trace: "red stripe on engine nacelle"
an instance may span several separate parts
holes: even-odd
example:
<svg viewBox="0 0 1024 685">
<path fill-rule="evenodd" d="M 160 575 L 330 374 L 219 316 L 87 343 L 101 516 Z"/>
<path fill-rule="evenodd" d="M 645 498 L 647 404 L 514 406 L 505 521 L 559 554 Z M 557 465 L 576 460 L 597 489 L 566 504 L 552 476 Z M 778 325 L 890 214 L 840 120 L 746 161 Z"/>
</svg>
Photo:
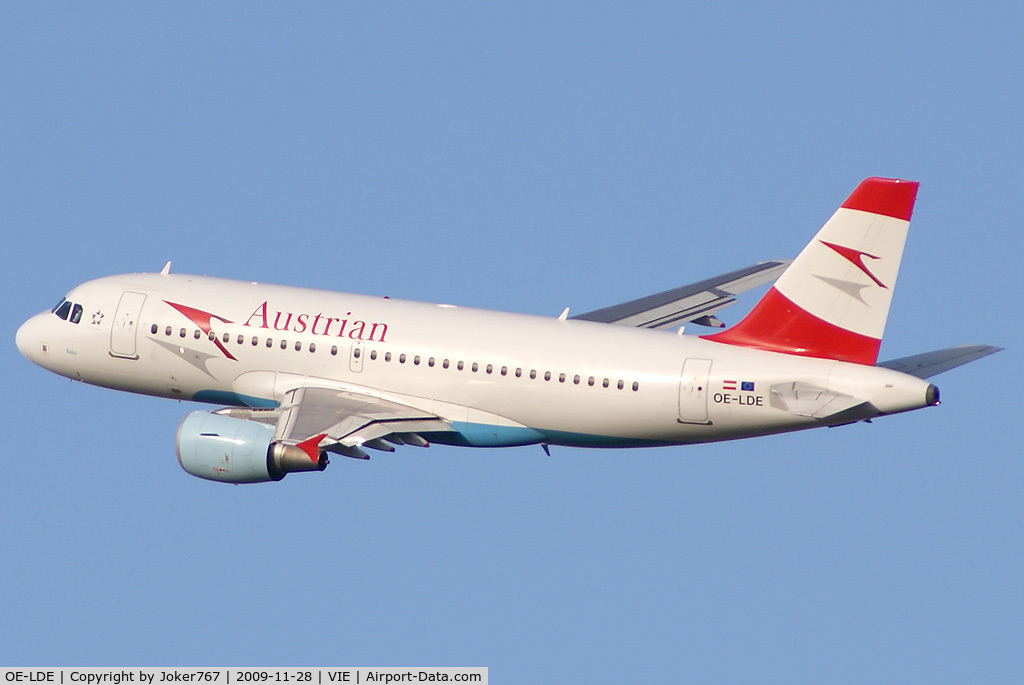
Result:
<svg viewBox="0 0 1024 685">
<path fill-rule="evenodd" d="M 725 331 L 700 337 L 715 342 L 801 356 L 814 357 L 872 365 L 876 362 L 881 341 L 831 324 L 809 313 L 795 304 L 772 287 L 750 313 L 741 321 Z"/>
<path fill-rule="evenodd" d="M 319 460 L 319 445 L 327 435 L 326 433 L 322 433 L 297 443 L 296 446 L 305 452 L 313 463 L 317 463 Z"/>
<path fill-rule="evenodd" d="M 919 182 L 873 177 L 863 180 L 842 205 L 843 208 L 858 210 L 910 221 L 919 185 Z"/>
</svg>

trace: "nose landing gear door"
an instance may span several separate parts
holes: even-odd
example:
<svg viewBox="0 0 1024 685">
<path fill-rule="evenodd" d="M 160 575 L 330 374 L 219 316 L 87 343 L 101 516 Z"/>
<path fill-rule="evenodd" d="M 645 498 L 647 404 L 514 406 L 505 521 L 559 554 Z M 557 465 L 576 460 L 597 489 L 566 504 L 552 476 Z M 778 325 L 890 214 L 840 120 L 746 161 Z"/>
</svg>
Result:
<svg viewBox="0 0 1024 685">
<path fill-rule="evenodd" d="M 110 343 L 110 356 L 129 359 L 138 359 L 136 344 L 136 337 L 141 311 L 146 298 L 145 294 L 135 292 L 125 291 L 121 296 L 112 325 Z"/>
</svg>

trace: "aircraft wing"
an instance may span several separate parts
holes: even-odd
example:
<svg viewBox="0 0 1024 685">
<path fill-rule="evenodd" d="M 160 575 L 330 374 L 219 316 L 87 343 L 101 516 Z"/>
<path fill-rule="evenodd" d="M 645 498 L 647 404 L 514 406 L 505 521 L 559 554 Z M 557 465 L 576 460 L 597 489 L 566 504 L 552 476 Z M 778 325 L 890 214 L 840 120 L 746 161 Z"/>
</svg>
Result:
<svg viewBox="0 0 1024 685">
<path fill-rule="evenodd" d="M 773 281 L 778 278 L 791 262 L 782 260 L 763 262 L 702 281 L 627 302 L 599 309 L 569 318 L 574 319 L 656 329 L 666 329 L 689 322 L 718 327 L 725 326 L 712 315 L 717 311 L 736 301 L 736 295 Z"/>
<path fill-rule="evenodd" d="M 319 387 L 300 387 L 286 392 L 284 400 L 279 408 L 269 410 L 229 408 L 217 412 L 236 417 L 276 424 L 274 439 L 295 444 L 321 435 L 320 448 L 346 456 L 364 459 L 369 457 L 362 447 L 394 452 L 394 445 L 409 444 L 422 447 L 430 445 L 418 432 L 449 432 L 454 430 L 451 425 L 435 415 L 410 406 L 355 392 Z"/>
<path fill-rule="evenodd" d="M 922 379 L 931 377 L 1002 350 L 1002 348 L 984 345 L 963 345 L 897 359 L 880 363 L 876 365 L 912 375 Z"/>
</svg>

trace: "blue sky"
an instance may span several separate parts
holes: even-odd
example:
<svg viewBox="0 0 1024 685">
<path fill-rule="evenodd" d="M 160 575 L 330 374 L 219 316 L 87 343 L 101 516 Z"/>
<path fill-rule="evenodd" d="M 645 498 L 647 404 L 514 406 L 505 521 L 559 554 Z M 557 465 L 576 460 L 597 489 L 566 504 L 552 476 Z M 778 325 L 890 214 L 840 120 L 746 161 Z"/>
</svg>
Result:
<svg viewBox="0 0 1024 685">
<path fill-rule="evenodd" d="M 1023 59 L 1018 44 L 1023 11 L 1009 5 L 867 2 L 833 8 L 816 3 L 480 4 L 5 4 L 0 11 L 0 220 L 5 240 L 1 362 L 9 393 L 0 518 L 0 663 L 10 665 L 484 665 L 496 682 L 744 681 L 748 682 L 1021 681 L 1024 616 L 1020 406 Z M 792 258 L 864 176 L 909 177 L 922 184 L 882 351 L 886 359 L 971 341 L 1005 346 L 1003 353 L 939 377 L 943 406 L 851 427 L 699 447 L 620 451 L 405 449 L 364 463 L 337 458 L 325 474 L 292 476 L 277 485 L 234 487 L 200 481 L 182 472 L 174 457 L 174 429 L 195 406 L 74 384 L 30 365 L 13 346 L 16 326 L 84 280 L 115 273 L 158 270 L 168 258 L 179 271 L 545 314 L 578 313 L 772 258 Z"/>
</svg>

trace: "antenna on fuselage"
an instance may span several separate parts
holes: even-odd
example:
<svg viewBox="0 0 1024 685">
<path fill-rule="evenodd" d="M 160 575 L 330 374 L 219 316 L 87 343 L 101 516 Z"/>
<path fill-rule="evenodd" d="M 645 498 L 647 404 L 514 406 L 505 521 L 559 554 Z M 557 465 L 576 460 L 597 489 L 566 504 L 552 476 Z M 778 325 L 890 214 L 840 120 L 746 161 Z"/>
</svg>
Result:
<svg viewBox="0 0 1024 685">
<path fill-rule="evenodd" d="M 163 275 L 167 275 L 170 273 L 171 261 L 167 261 L 163 268 L 161 269 L 160 274 Z"/>
</svg>

